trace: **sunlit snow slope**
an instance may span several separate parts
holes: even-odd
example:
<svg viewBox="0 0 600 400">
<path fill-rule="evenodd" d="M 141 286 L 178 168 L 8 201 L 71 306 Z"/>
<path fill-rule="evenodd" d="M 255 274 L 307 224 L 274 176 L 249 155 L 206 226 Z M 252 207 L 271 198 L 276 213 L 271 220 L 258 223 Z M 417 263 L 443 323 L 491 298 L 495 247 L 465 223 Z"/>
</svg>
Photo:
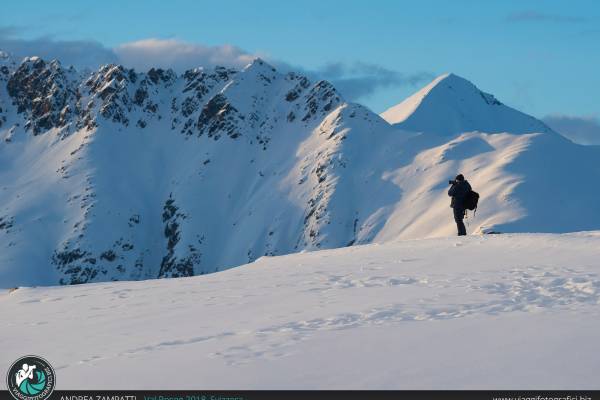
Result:
<svg viewBox="0 0 600 400">
<path fill-rule="evenodd" d="M 0 291 L 0 352 L 5 363 L 31 353 L 43 356 L 56 368 L 57 389 L 381 389 L 600 389 L 600 340 L 600 232 L 570 234 L 514 234 L 443 238 L 375 244 L 260 259 L 256 262 L 216 274 L 180 279 L 100 283 L 63 287 L 20 288 L 12 292 Z"/>
<path fill-rule="evenodd" d="M 411 238 L 445 236 L 456 231 L 448 211 L 447 181 L 458 173 L 463 173 L 481 197 L 477 215 L 469 220 L 468 232 L 564 232 L 597 229 L 600 225 L 599 189 L 590 183 L 600 180 L 600 146 L 579 146 L 551 130 L 540 121 L 504 105 L 491 95 L 481 91 L 468 81 L 453 74 L 447 74 L 438 78 L 405 101 L 381 114 L 393 127 L 415 132 L 402 146 L 402 166 L 388 171 L 384 176 L 400 188 L 403 193 L 375 240 L 382 241 L 397 238 Z"/>
</svg>

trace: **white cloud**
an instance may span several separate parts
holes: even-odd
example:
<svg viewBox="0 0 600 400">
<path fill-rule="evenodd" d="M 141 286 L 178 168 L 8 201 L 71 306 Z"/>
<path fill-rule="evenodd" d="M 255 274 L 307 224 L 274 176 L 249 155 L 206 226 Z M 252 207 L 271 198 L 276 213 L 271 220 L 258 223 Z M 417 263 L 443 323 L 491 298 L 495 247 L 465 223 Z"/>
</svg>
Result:
<svg viewBox="0 0 600 400">
<path fill-rule="evenodd" d="M 587 18 L 579 16 L 574 16 L 555 14 L 541 12 L 530 10 L 526 11 L 516 12 L 509 14 L 505 19 L 510 22 L 542 22 L 565 23 L 582 23 L 587 21 Z"/>
<path fill-rule="evenodd" d="M 554 130 L 573 141 L 580 144 L 589 145 L 600 145 L 600 121 L 597 117 L 591 116 L 573 116 L 554 114 L 543 118 L 543 121 Z"/>
<path fill-rule="evenodd" d="M 72 65 L 79 69 L 88 68 L 95 69 L 104 64 L 115 63 L 144 72 L 154 67 L 166 69 L 171 68 L 180 74 L 188 69 L 199 67 L 210 69 L 216 66 L 242 68 L 257 57 L 265 58 L 282 72 L 297 71 L 305 74 L 314 80 L 326 79 L 332 82 L 341 92 L 347 100 L 354 101 L 367 98 L 380 90 L 392 87 L 415 86 L 433 79 L 433 75 L 428 72 L 405 74 L 374 64 L 358 62 L 349 64 L 345 63 L 330 63 L 321 68 L 310 70 L 288 64 L 280 60 L 273 60 L 263 54 L 253 53 L 229 44 L 213 46 L 173 39 L 150 38 L 121 44 L 114 48 L 107 47 L 96 41 L 75 40 L 71 41 L 60 40 L 50 37 L 26 39 L 18 37 L 24 29 L 11 26 L 0 27 L 0 49 L 12 54 L 16 61 L 28 56 L 39 56 L 45 60 L 57 59 L 65 66 Z"/>
<path fill-rule="evenodd" d="M 95 41 L 60 41 L 47 37 L 38 38 L 29 40 L 13 37 L 10 33 L 5 30 L 0 29 L 0 50 L 7 52 L 18 62 L 25 57 L 34 56 L 38 56 L 47 60 L 58 59 L 63 65 L 68 66 L 72 65 L 79 69 L 88 67 L 97 68 L 99 65 L 118 62 L 116 55 L 112 50 Z"/>
<path fill-rule="evenodd" d="M 12 55 L 17 62 L 24 57 L 37 56 L 47 60 L 56 59 L 66 66 L 72 65 L 79 69 L 86 68 L 98 68 L 101 64 L 116 63 L 145 72 L 152 67 L 171 68 L 178 72 L 182 72 L 188 69 L 199 67 L 211 68 L 217 65 L 240 68 L 246 65 L 259 56 L 235 46 L 227 44 L 216 46 L 210 46 L 173 39 L 161 39 L 151 38 L 122 44 L 114 48 L 107 47 L 96 41 L 76 40 L 58 40 L 51 37 L 43 37 L 32 39 L 24 39 L 17 36 L 22 30 L 13 26 L 4 27 L 0 26 L 0 49 Z"/>
<path fill-rule="evenodd" d="M 337 62 L 328 64 L 317 70 L 308 72 L 310 74 L 331 81 L 342 93 L 347 100 L 354 100 L 366 98 L 372 95 L 381 89 L 406 86 L 415 87 L 419 85 L 427 83 L 435 78 L 434 74 L 424 71 L 407 74 L 392 70 L 377 64 L 360 62 L 349 64 Z"/>
<path fill-rule="evenodd" d="M 121 64 L 143 71 L 147 70 L 153 67 L 172 68 L 179 72 L 200 66 L 211 68 L 218 65 L 239 68 L 245 66 L 258 56 L 231 45 L 209 46 L 181 41 L 174 39 L 158 39 L 150 38 L 120 45 L 113 50 Z"/>
</svg>

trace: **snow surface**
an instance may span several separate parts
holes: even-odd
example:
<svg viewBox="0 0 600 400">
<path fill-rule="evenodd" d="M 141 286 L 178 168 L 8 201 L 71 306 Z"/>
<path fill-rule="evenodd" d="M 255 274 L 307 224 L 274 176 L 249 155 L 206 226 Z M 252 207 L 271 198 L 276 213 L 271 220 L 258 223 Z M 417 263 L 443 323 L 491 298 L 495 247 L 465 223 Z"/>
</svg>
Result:
<svg viewBox="0 0 600 400">
<path fill-rule="evenodd" d="M 399 241 L 275 257 L 263 257 L 253 263 L 216 274 L 180 279 L 96 283 L 76 286 L 26 288 L 0 291 L 0 353 L 6 362 L 31 353 L 45 357 L 56 368 L 58 389 L 397 389 L 600 389 L 600 340 L 600 231 L 569 234 L 509 234 Z"/>
</svg>

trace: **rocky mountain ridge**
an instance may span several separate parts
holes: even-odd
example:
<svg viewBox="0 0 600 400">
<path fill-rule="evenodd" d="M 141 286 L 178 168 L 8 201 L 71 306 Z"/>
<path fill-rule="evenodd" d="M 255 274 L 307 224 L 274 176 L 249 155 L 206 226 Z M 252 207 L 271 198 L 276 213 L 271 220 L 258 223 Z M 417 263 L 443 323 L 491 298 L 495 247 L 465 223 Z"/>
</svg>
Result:
<svg viewBox="0 0 600 400">
<path fill-rule="evenodd" d="M 327 209 L 335 186 L 343 185 L 331 170 L 344 164 L 338 153 L 348 133 L 345 120 L 361 119 L 367 124 L 386 126 L 380 118 L 360 106 L 346 103 L 330 83 L 323 81 L 312 83 L 306 77 L 293 73 L 283 75 L 259 58 L 241 71 L 218 67 L 211 71 L 193 69 L 179 76 L 170 70 L 152 69 L 143 74 L 117 65 L 107 65 L 87 75 L 62 67 L 58 61 L 47 62 L 32 56 L 6 74 L 6 91 L 2 98 L 9 106 L 6 111 L 7 123 L 2 129 L 4 163 L 14 166 L 18 162 L 9 151 L 19 146 L 32 148 L 45 142 L 38 151 L 49 159 L 44 166 L 54 165 L 56 173 L 48 182 L 59 181 L 46 192 L 59 191 L 66 202 L 47 210 L 45 217 L 28 221 L 6 207 L 5 212 L 13 222 L 15 213 L 24 237 L 29 229 L 44 232 L 53 216 L 62 214 L 70 228 L 57 230 L 49 236 L 58 239 L 50 259 L 59 283 L 80 283 L 98 280 L 185 276 L 213 271 L 262 256 L 316 248 L 345 245 L 356 240 L 352 231 L 333 238 L 325 233 L 331 220 Z M 215 225 L 223 221 L 212 221 L 203 229 L 188 222 L 201 216 L 211 219 L 210 210 L 231 199 L 233 192 L 240 191 L 251 197 L 272 197 L 272 184 L 253 192 L 257 180 L 280 180 L 280 174 L 291 181 L 284 185 L 304 186 L 297 198 L 284 200 L 286 210 L 275 225 L 285 225 L 286 239 L 277 238 L 274 227 L 262 237 L 242 232 L 244 250 L 236 249 L 232 257 L 214 243 Z M 231 153 L 238 153 L 236 161 L 245 161 L 238 174 L 222 179 L 217 175 L 206 179 L 204 170 L 231 163 Z M 140 194 L 125 188 L 119 193 L 113 186 L 129 186 L 131 179 L 142 183 L 146 204 L 140 208 L 130 205 L 127 215 L 114 217 L 124 205 L 136 201 Z M 312 137 L 311 150 L 278 172 L 272 171 L 286 162 L 273 165 L 272 158 L 289 159 L 302 142 Z M 189 182 L 190 195 L 176 195 L 178 177 Z M 212 196 L 206 209 L 195 211 L 192 203 L 201 196 Z M 260 198 L 255 206 L 265 215 L 274 207 L 266 198 Z M 138 161 L 144 157 L 146 168 L 162 163 L 162 171 L 147 172 Z M 152 219 L 152 234 L 131 232 L 149 223 Z M 225 231 L 244 223 L 238 215 Z M 39 199 L 53 194 L 36 191 L 30 197 Z M 264 230 L 261 218 L 250 230 Z M 125 233 L 111 228 L 126 224 Z M 202 180 L 210 182 L 202 189 Z"/>
</svg>

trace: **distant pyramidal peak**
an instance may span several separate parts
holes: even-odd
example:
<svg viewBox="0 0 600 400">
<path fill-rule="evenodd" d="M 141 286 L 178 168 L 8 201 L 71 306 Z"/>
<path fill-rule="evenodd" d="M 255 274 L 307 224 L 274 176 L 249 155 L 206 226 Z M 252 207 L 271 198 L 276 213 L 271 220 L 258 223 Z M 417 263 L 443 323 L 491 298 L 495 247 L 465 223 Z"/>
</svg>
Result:
<svg viewBox="0 0 600 400">
<path fill-rule="evenodd" d="M 383 112 L 381 116 L 389 123 L 406 130 L 413 131 L 421 131 L 446 136 L 464 132 L 477 131 L 492 133 L 498 133 L 502 132 L 515 133 L 549 132 L 550 130 L 546 125 L 533 117 L 511 108 L 503 104 L 492 95 L 482 91 L 469 81 L 452 73 L 448 73 L 438 77 L 407 99 Z"/>
</svg>

